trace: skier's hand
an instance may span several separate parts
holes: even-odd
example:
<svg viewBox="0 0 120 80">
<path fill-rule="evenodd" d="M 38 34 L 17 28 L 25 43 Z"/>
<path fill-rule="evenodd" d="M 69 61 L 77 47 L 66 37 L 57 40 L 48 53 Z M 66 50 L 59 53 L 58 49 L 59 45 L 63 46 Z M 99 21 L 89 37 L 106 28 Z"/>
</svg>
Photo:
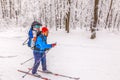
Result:
<svg viewBox="0 0 120 80">
<path fill-rule="evenodd" d="M 56 43 L 54 43 L 53 42 L 52 47 L 55 47 L 56 45 Z"/>
<path fill-rule="evenodd" d="M 35 38 L 34 36 L 33 41 L 36 41 L 36 37 Z"/>
</svg>

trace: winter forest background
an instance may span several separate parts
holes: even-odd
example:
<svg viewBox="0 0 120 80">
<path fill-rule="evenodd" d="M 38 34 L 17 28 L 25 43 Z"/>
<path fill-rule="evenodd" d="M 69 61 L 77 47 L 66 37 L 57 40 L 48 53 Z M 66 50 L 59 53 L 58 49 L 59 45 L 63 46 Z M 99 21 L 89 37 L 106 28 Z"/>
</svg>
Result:
<svg viewBox="0 0 120 80">
<path fill-rule="evenodd" d="M 41 79 L 31 76 L 27 75 L 24 79 L 21 77 L 25 74 L 17 72 L 18 69 L 28 71 L 28 68 L 32 68 L 34 62 L 34 58 L 23 65 L 20 64 L 33 57 L 33 50 L 27 46 L 26 38 L 28 38 L 28 32 L 33 21 L 36 20 L 42 24 L 47 26 L 50 32 L 47 41 L 48 43 L 52 43 L 56 42 L 57 46 L 51 49 L 47 54 L 47 64 L 48 70 L 61 74 L 74 77 L 78 77 L 82 80 L 120 80 L 120 0 L 0 0 L 0 80 L 39 80 Z M 71 80 L 67 78 L 60 77 L 39 73 L 41 76 L 49 78 L 52 80 Z M 23 44 L 26 40 L 26 45 L 23 46 Z M 38 68 L 41 70 L 41 66 Z"/>
<path fill-rule="evenodd" d="M 120 29 L 120 0 L 0 0 L 0 28 L 7 28 L 14 25 L 14 26 L 19 27 L 30 27 L 31 23 L 35 20 L 37 20 L 43 24 L 43 25 L 47 25 L 49 28 L 60 29 L 65 29 L 69 34 L 69 30 L 72 29 L 79 28 L 83 29 L 84 28 L 87 30 L 91 30 L 92 33 L 91 38 L 95 38 L 96 33 L 94 32 L 97 30 L 102 29 L 106 29 L 114 31 L 119 31 Z"/>
</svg>

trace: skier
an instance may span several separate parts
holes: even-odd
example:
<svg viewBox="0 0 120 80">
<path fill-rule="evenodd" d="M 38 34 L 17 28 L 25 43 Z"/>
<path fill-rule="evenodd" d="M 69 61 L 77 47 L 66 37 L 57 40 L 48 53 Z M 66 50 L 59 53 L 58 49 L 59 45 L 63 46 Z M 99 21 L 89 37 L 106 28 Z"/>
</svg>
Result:
<svg viewBox="0 0 120 80">
<path fill-rule="evenodd" d="M 36 40 L 35 46 L 33 52 L 35 61 L 32 69 L 32 74 L 37 75 L 38 75 L 37 72 L 38 66 L 39 68 L 40 60 L 42 65 L 42 70 L 45 72 L 50 72 L 47 70 L 46 61 L 46 55 L 45 51 L 57 45 L 56 44 L 56 43 L 51 44 L 47 44 L 47 37 L 49 32 L 47 27 L 42 27 L 42 29 L 41 34 L 39 34 Z"/>
</svg>

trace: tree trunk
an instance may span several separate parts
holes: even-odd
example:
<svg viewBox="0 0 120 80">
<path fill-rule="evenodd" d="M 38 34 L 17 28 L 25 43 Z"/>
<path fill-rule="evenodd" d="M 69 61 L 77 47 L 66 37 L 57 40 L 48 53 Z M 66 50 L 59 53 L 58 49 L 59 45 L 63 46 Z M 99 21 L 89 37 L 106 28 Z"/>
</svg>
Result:
<svg viewBox="0 0 120 80">
<path fill-rule="evenodd" d="M 5 6 L 5 0 L 1 0 L 1 4 L 2 10 L 2 17 L 5 18 L 6 16 L 6 12 L 5 14 L 6 8 L 5 9 L 6 4 Z"/>
<path fill-rule="evenodd" d="M 95 0 L 94 7 L 94 17 L 93 26 L 91 28 L 91 33 L 92 33 L 90 38 L 93 39 L 97 38 L 96 37 L 96 30 L 95 29 L 97 25 L 98 17 L 98 8 L 99 0 Z"/>
<path fill-rule="evenodd" d="M 114 24 L 113 28 L 117 27 L 116 26 L 118 15 L 118 14 L 117 12 L 114 20 Z"/>
<path fill-rule="evenodd" d="M 10 20 L 12 17 L 12 10 L 11 6 L 12 4 L 11 0 L 9 0 L 10 8 Z"/>
<path fill-rule="evenodd" d="M 67 14 L 65 15 L 67 16 L 66 19 L 66 29 L 64 29 L 68 32 L 66 33 L 69 33 L 69 28 L 70 16 L 70 8 L 69 6 L 69 10 Z M 70 5 L 70 0 L 68 0 L 68 4 Z"/>
<path fill-rule="evenodd" d="M 10 8 L 10 19 L 15 18 L 15 13 L 14 4 L 14 0 L 9 0 Z"/>
<path fill-rule="evenodd" d="M 108 24 L 108 20 L 110 15 L 110 13 L 112 6 L 113 0 L 111 0 L 109 11 L 107 15 L 105 28 L 106 29 Z"/>
<path fill-rule="evenodd" d="M 119 25 L 120 27 L 120 17 L 119 15 L 118 24 L 117 22 L 117 26 L 118 32 L 120 30 Z"/>
<path fill-rule="evenodd" d="M 3 7 L 3 1 L 1 0 L 1 6 L 2 14 L 2 18 L 4 18 L 4 14 Z"/>
</svg>

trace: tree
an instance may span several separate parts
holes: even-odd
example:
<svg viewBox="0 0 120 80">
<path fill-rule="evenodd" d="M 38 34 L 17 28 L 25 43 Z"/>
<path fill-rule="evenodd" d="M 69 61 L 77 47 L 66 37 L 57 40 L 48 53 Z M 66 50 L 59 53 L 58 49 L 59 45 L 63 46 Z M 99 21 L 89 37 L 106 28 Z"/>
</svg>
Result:
<svg viewBox="0 0 120 80">
<path fill-rule="evenodd" d="M 90 38 L 92 39 L 96 38 L 96 29 L 95 29 L 97 25 L 98 17 L 98 8 L 99 0 L 95 0 L 94 5 L 94 18 L 93 25 L 91 27 L 91 33 L 92 33 Z"/>
<path fill-rule="evenodd" d="M 112 7 L 113 0 L 111 0 L 110 4 L 109 11 L 107 15 L 105 28 L 107 28 L 107 25 L 109 28 L 110 26 L 108 26 L 108 22 L 109 18 L 110 18 L 110 14 Z M 110 21 L 109 24 L 110 25 Z M 112 14 L 111 13 L 111 15 L 112 15 Z"/>
<path fill-rule="evenodd" d="M 4 18 L 8 17 L 8 12 L 7 5 L 7 1 L 5 0 L 1 0 L 1 6 L 2 10 L 1 8 L 2 12 L 2 18 Z"/>
<path fill-rule="evenodd" d="M 69 6 L 68 13 L 66 13 L 66 17 L 67 15 L 66 20 L 66 27 L 65 25 L 66 29 L 64 30 L 66 30 L 68 34 L 69 32 L 69 28 L 70 16 L 70 6 Z M 70 0 L 68 0 L 68 5 L 71 5 L 70 4 Z"/>
</svg>

